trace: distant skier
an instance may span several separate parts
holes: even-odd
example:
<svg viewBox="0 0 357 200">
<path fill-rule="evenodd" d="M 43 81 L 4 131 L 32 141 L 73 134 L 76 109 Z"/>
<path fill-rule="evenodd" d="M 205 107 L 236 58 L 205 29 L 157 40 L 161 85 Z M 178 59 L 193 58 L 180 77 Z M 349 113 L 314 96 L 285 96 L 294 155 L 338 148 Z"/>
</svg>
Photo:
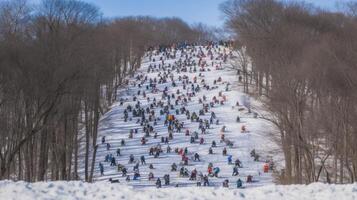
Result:
<svg viewBox="0 0 357 200">
<path fill-rule="evenodd" d="M 150 181 L 154 180 L 154 175 L 151 171 L 148 176 L 148 180 Z"/>
<path fill-rule="evenodd" d="M 156 182 L 156 186 L 157 188 L 161 188 L 161 181 L 159 177 Z"/>
<path fill-rule="evenodd" d="M 210 146 L 209 150 L 209 154 L 213 154 L 213 150 Z"/>
<path fill-rule="evenodd" d="M 106 145 L 108 152 L 110 149 L 111 145 L 108 143 Z"/>
<path fill-rule="evenodd" d="M 213 175 L 214 177 L 218 177 L 219 171 L 220 173 L 220 168 L 219 167 L 215 167 L 214 169 L 213 167 Z"/>
<path fill-rule="evenodd" d="M 222 151 L 222 155 L 225 156 L 227 155 L 227 150 L 225 146 L 224 149 Z"/>
<path fill-rule="evenodd" d="M 242 188 L 243 184 L 242 186 L 242 182 L 241 179 L 238 179 L 236 183 L 237 187 L 238 188 Z"/>
<path fill-rule="evenodd" d="M 248 175 L 247 178 L 246 182 L 248 183 L 252 183 L 253 181 L 253 176 L 252 175 Z"/>
<path fill-rule="evenodd" d="M 194 156 L 194 161 L 198 161 L 196 160 L 200 161 L 200 157 L 198 153 L 195 153 Z"/>
<path fill-rule="evenodd" d="M 170 185 L 170 178 L 169 174 L 165 174 L 164 177 L 165 185 L 167 185 L 165 186 Z"/>
<path fill-rule="evenodd" d="M 240 169 L 242 166 L 242 164 L 240 160 L 238 159 L 236 159 L 235 162 L 235 166 L 238 166 Z"/>
<path fill-rule="evenodd" d="M 101 175 L 104 175 L 104 167 L 102 163 L 100 161 L 99 166 L 99 167 Z"/>
<path fill-rule="evenodd" d="M 235 166 L 234 165 L 233 170 L 232 176 L 237 176 L 239 174 L 238 169 L 238 168 L 239 167 Z"/>
<path fill-rule="evenodd" d="M 171 166 L 171 171 L 177 171 L 177 167 L 176 163 L 173 163 Z"/>
<path fill-rule="evenodd" d="M 138 180 L 138 179 L 140 176 L 140 174 L 138 170 L 137 169 L 134 173 L 133 181 L 134 180 Z"/>
<path fill-rule="evenodd" d="M 208 177 L 206 174 L 203 178 L 204 185 L 203 183 L 204 186 L 209 186 L 209 182 Z"/>
<path fill-rule="evenodd" d="M 216 143 L 213 139 L 211 147 L 216 147 Z"/>
<path fill-rule="evenodd" d="M 122 169 L 122 175 L 123 177 L 127 175 L 127 170 L 124 166 Z"/>
<path fill-rule="evenodd" d="M 223 181 L 223 187 L 228 188 L 229 186 L 229 180 L 227 179 Z"/>
<path fill-rule="evenodd" d="M 142 165 L 146 165 L 145 156 L 143 154 L 140 158 L 141 162 Z"/>
<path fill-rule="evenodd" d="M 116 166 L 116 161 L 114 155 L 111 159 L 110 167 L 111 166 Z"/>
<path fill-rule="evenodd" d="M 232 164 L 232 155 L 229 155 L 227 158 L 228 163 L 229 165 Z"/>
<path fill-rule="evenodd" d="M 197 171 L 195 168 L 191 173 L 191 175 L 189 179 L 190 180 L 196 180 L 197 175 Z"/>
<path fill-rule="evenodd" d="M 129 163 L 133 163 L 134 161 L 134 155 L 132 153 L 129 157 Z"/>
</svg>

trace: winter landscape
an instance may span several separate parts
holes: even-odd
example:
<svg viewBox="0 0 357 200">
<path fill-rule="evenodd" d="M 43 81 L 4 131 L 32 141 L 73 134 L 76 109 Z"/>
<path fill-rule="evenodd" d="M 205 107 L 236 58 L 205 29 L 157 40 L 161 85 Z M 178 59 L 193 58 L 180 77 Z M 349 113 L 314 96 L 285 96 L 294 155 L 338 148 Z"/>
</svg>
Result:
<svg viewBox="0 0 357 200">
<path fill-rule="evenodd" d="M 330 2 L 322 1 L 236 0 L 160 1 L 149 4 L 141 0 L 130 1 L 64 0 L 2 0 L 0 7 L 0 199 L 246 199 L 357 199 L 357 45 L 357 2 L 349 1 Z M 197 11 L 203 4 L 210 13 L 199 15 L 182 14 L 182 9 Z M 175 7 L 169 16 L 154 14 Z M 207 15 L 217 15 L 215 21 Z"/>
</svg>

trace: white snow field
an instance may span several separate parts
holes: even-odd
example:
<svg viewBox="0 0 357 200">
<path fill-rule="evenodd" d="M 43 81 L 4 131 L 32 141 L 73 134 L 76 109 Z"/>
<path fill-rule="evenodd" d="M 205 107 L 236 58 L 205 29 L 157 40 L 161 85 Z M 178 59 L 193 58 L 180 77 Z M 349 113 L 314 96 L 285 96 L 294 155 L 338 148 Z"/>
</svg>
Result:
<svg viewBox="0 0 357 200">
<path fill-rule="evenodd" d="M 151 200 L 168 199 L 172 200 L 176 199 L 193 200 L 215 200 L 219 199 L 223 200 L 264 200 L 268 199 L 275 200 L 353 200 L 357 199 L 357 184 L 341 185 L 329 185 L 320 183 L 316 183 L 308 185 L 297 185 L 283 186 L 273 185 L 243 189 L 230 189 L 222 188 L 200 187 L 170 188 L 160 188 L 162 189 L 151 188 L 135 189 L 127 185 L 117 184 L 111 184 L 107 182 L 97 182 L 92 184 L 80 182 L 44 182 L 32 183 L 5 181 L 0 181 L 0 199 L 13 200 L 48 200 L 53 199 L 76 200 L 92 200 L 103 199 L 116 200 L 120 199 L 125 200 Z"/>
<path fill-rule="evenodd" d="M 124 99 L 123 106 L 117 101 L 101 119 L 97 143 L 98 147 L 94 176 L 95 181 L 107 181 L 111 178 L 135 187 L 155 187 L 156 178 L 162 178 L 166 174 L 170 174 L 170 185 L 162 187 L 173 187 L 196 186 L 198 180 L 189 180 L 189 177 L 179 177 L 179 171 L 181 167 L 187 168 L 190 174 L 195 168 L 198 173 L 207 174 L 208 163 L 212 163 L 214 167 L 220 167 L 219 177 L 209 177 L 209 184 L 213 187 L 221 186 L 223 181 L 229 179 L 229 188 L 235 188 L 238 178 L 242 179 L 244 187 L 253 187 L 273 184 L 272 172 L 263 173 L 263 166 L 268 155 L 277 155 L 276 146 L 269 135 L 273 130 L 273 126 L 268 122 L 258 117 L 254 118 L 254 112 L 261 113 L 252 109 L 252 113 L 248 113 L 248 106 L 259 105 L 259 102 L 250 99 L 243 93 L 236 72 L 230 68 L 230 49 L 220 46 L 209 49 L 205 46 L 188 47 L 183 51 L 170 51 L 170 56 L 177 55 L 175 57 L 166 57 L 162 52 L 152 56 L 151 61 L 148 56 L 144 58 L 141 68 L 130 81 L 128 87 L 119 91 L 119 97 Z M 185 122 L 181 132 L 173 131 L 173 139 L 169 141 L 171 153 L 166 152 L 167 144 L 161 143 L 161 138 L 169 135 L 167 127 L 164 123 L 166 115 L 160 115 L 160 106 L 153 108 L 156 118 L 160 118 L 155 126 L 150 122 L 158 136 L 155 140 L 151 132 L 145 145 L 141 145 L 141 139 L 145 134 L 141 125 L 136 121 L 142 117 L 132 117 L 132 113 L 128 112 L 129 117 L 128 121 L 124 121 L 124 111 L 130 104 L 134 109 L 136 102 L 132 100 L 135 95 L 140 102 L 140 107 L 146 109 L 153 103 L 153 99 L 156 98 L 156 102 L 161 101 L 167 106 L 168 100 L 162 98 L 162 92 L 167 86 L 169 95 L 174 94 L 176 98 L 171 98 L 171 104 L 175 108 L 168 111 L 180 122 Z M 209 107 L 207 112 L 199 118 L 209 120 L 212 112 L 216 113 L 216 117 L 205 135 L 201 133 L 198 122 L 187 119 L 185 114 L 176 115 L 175 110 L 184 106 L 191 113 L 196 112 L 197 116 L 203 107 L 198 98 L 202 99 L 205 94 L 206 100 L 202 103 L 209 104 L 214 96 L 220 101 L 226 98 L 223 105 L 219 103 Z M 168 75 L 167 83 L 156 83 L 157 92 L 146 88 L 150 80 L 155 78 L 159 81 L 159 72 L 163 76 L 163 68 L 159 66 L 161 57 L 164 61 L 165 70 Z M 104 162 L 107 154 L 115 156 L 116 162 L 125 166 L 131 179 L 128 183 L 116 166 L 110 166 L 110 162 Z M 130 154 L 134 154 L 135 160 L 140 161 L 140 156 L 145 155 L 146 165 L 139 165 L 140 176 L 139 180 L 133 180 L 134 168 L 135 163 L 128 164 Z M 180 166 L 181 156 L 174 152 L 174 148 L 188 148 L 188 166 Z M 156 147 L 159 143 L 163 151 L 158 158 L 149 155 L 149 147 Z M 192 93 L 190 84 L 200 85 L 200 90 L 186 103 L 182 100 Z M 243 167 L 239 169 L 239 176 L 232 176 L 234 163 L 237 158 L 242 162 Z M 224 142 L 220 142 L 221 138 L 221 130 L 222 126 L 226 126 L 225 139 L 233 142 L 233 147 L 228 147 Z M 254 149 L 261 155 L 260 162 L 255 162 L 249 153 Z M 195 143 L 189 143 L 194 131 L 200 133 Z M 132 139 L 128 138 L 130 130 L 138 128 L 138 133 L 133 135 Z M 209 154 L 209 149 L 213 140 L 218 144 L 213 149 L 213 154 Z M 99 165 L 100 161 L 104 166 L 104 175 L 100 175 Z M 248 175 L 253 176 L 253 182 L 246 184 L 245 182 Z M 192 161 L 195 153 L 200 154 L 200 161 Z M 183 89 L 183 79 L 178 79 L 187 76 L 186 89 Z M 171 166 L 175 162 L 178 167 L 177 171 L 171 171 Z M 229 165 L 227 159 L 229 155 L 232 155 L 233 164 Z M 155 178 L 149 182 L 148 175 L 151 171 Z M 183 98 L 175 106 L 175 100 L 179 95 Z M 180 68 L 179 63 L 185 63 L 196 62 L 191 66 L 182 64 Z M 227 155 L 223 157 L 222 152 L 225 146 L 227 150 Z M 241 130 L 242 125 L 248 130 L 243 134 Z M 190 130 L 190 136 L 185 136 L 185 130 Z M 117 156 L 116 151 L 120 147 L 121 155 Z M 172 86 L 171 75 L 177 86 Z M 201 63 L 202 68 L 198 66 L 200 56 L 202 59 Z M 121 145 L 121 139 L 125 139 L 125 146 Z M 236 117 L 240 116 L 240 123 L 236 122 Z M 200 144 L 200 137 L 204 138 L 204 143 Z M 218 80 L 221 76 L 221 81 L 214 84 L 214 80 Z M 136 80 L 139 75 L 143 76 L 140 81 Z M 106 139 L 104 144 L 101 140 L 104 135 Z M 206 83 L 211 89 L 203 88 Z M 224 55 L 227 55 L 227 61 L 224 63 Z M 149 169 L 149 164 L 153 165 L 154 169 Z M 148 72 L 149 65 L 154 69 Z M 111 145 L 108 151 L 106 143 Z M 144 90 L 146 94 L 146 98 L 142 95 Z M 180 89 L 180 94 L 177 95 L 176 91 Z M 213 57 L 209 56 L 209 51 L 212 53 Z M 194 77 L 198 79 L 194 84 Z M 228 91 L 225 90 L 229 82 Z M 182 68 L 187 68 L 186 73 Z M 142 87 L 137 87 L 140 82 Z M 223 96 L 218 96 L 221 91 Z M 214 123 L 219 119 L 219 124 Z M 136 95 L 140 89 L 140 95 Z M 145 113 L 147 119 L 149 114 Z M 239 101 L 239 106 L 235 105 Z"/>
</svg>

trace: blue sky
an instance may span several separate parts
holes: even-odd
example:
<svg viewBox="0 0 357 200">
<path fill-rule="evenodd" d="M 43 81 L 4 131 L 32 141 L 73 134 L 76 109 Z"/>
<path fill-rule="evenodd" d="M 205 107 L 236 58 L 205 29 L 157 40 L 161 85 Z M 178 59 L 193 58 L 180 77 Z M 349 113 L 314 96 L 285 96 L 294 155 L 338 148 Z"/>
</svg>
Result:
<svg viewBox="0 0 357 200">
<path fill-rule="evenodd" d="M 222 26 L 223 22 L 221 13 L 218 8 L 219 4 L 226 0 L 81 0 L 83 1 L 92 3 L 99 7 L 100 9 L 106 17 L 111 17 L 135 15 L 148 15 L 158 17 L 179 17 L 191 24 L 201 22 L 211 26 Z M 326 9 L 335 9 L 336 2 L 346 2 L 351 0 L 305 0 L 305 1 Z M 40 0 L 31 0 L 35 2 Z M 294 0 L 299 1 L 301 0 Z"/>
</svg>

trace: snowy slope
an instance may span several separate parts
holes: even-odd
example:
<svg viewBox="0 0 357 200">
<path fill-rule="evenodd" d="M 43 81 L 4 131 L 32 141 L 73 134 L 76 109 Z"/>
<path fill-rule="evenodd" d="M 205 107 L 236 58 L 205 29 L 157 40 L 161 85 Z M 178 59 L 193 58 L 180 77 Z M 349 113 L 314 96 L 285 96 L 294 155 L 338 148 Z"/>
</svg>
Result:
<svg viewBox="0 0 357 200">
<path fill-rule="evenodd" d="M 54 199 L 77 200 L 82 200 L 111 199 L 115 200 L 119 199 L 126 200 L 149 200 L 170 199 L 174 200 L 178 199 L 193 200 L 215 200 L 219 199 L 230 200 L 263 200 L 267 199 L 282 200 L 353 200 L 357 199 L 357 184 L 345 185 L 329 185 L 320 183 L 316 183 L 308 185 L 301 185 L 279 186 L 273 185 L 254 188 L 250 188 L 242 190 L 238 189 L 231 190 L 223 188 L 199 188 L 195 187 L 181 188 L 165 188 L 161 189 L 151 188 L 147 188 L 138 190 L 128 186 L 119 184 L 112 184 L 105 182 L 99 182 L 92 184 L 80 182 L 48 182 L 28 183 L 22 182 L 0 181 L 0 199 L 13 200 L 49 200 Z"/>
<path fill-rule="evenodd" d="M 221 186 L 224 179 L 228 179 L 230 183 L 230 188 L 234 188 L 238 177 L 245 181 L 248 175 L 252 175 L 254 182 L 249 184 L 243 183 L 245 187 L 251 187 L 272 184 L 273 180 L 271 172 L 263 173 L 264 162 L 255 162 L 250 155 L 250 151 L 255 149 L 257 153 L 264 155 L 261 160 L 265 161 L 266 155 L 275 154 L 276 146 L 270 140 L 269 134 L 273 131 L 273 126 L 268 122 L 262 119 L 253 117 L 253 113 L 248 113 L 248 109 L 241 104 L 252 104 L 259 103 L 249 99 L 242 91 L 235 72 L 229 68 L 229 62 L 223 63 L 224 46 L 212 49 L 214 57 L 213 61 L 207 54 L 208 50 L 201 46 L 205 55 L 202 59 L 207 62 L 204 72 L 200 72 L 197 66 L 197 72 L 172 72 L 177 87 L 173 87 L 170 81 L 156 85 L 161 92 L 167 86 L 170 94 L 176 94 L 178 88 L 184 95 L 187 91 L 182 89 L 182 84 L 177 77 L 185 75 L 189 77 L 189 81 L 193 82 L 193 78 L 197 76 L 197 82 L 201 88 L 186 106 L 189 111 L 198 113 L 202 106 L 198 101 L 204 94 L 207 98 L 206 104 L 215 96 L 220 100 L 223 98 L 218 95 L 220 91 L 227 99 L 223 105 L 216 104 L 204 115 L 199 118 L 209 119 L 213 110 L 219 120 L 219 125 L 212 124 L 207 134 L 198 136 L 204 138 L 204 144 L 200 145 L 197 140 L 194 144 L 190 144 L 190 136 L 185 136 L 185 130 L 201 132 L 198 128 L 199 123 L 187 120 L 185 114 L 175 115 L 180 122 L 184 122 L 184 127 L 181 133 L 174 132 L 174 138 L 169 144 L 172 149 L 188 147 L 189 166 L 185 166 L 190 171 L 194 169 L 206 175 L 208 163 L 213 163 L 214 167 L 218 166 L 221 170 L 218 178 L 209 178 L 210 186 Z M 155 108 L 155 116 L 162 118 L 154 128 L 158 135 L 157 140 L 150 136 L 146 145 L 141 145 L 140 139 L 144 136 L 141 125 L 136 123 L 137 118 L 124 122 L 124 109 L 129 105 L 134 106 L 133 96 L 137 96 L 143 108 L 147 107 L 152 103 L 152 99 L 161 100 L 162 92 L 152 93 L 144 87 L 149 83 L 146 81 L 141 89 L 134 85 L 135 79 L 131 78 L 129 87 L 119 92 L 119 97 L 126 100 L 124 105 L 114 104 L 109 112 L 105 114 L 101 120 L 97 144 L 99 144 L 94 177 L 95 181 L 108 181 L 109 178 L 118 179 L 122 182 L 127 183 L 115 166 L 110 166 L 110 162 L 104 162 L 106 154 L 111 154 L 115 156 L 117 163 L 125 165 L 131 178 L 133 177 L 133 164 L 128 164 L 129 157 L 132 153 L 137 161 L 144 154 L 147 165 L 140 165 L 140 180 L 127 182 L 128 184 L 137 187 L 155 186 L 155 181 L 148 181 L 148 172 L 153 172 L 154 176 L 162 178 L 166 174 L 170 175 L 172 187 L 179 183 L 179 187 L 196 185 L 196 181 L 191 181 L 186 177 L 179 177 L 178 172 L 170 172 L 172 163 L 180 164 L 181 156 L 174 152 L 166 153 L 166 145 L 161 143 L 164 153 L 157 158 L 148 155 L 148 149 L 160 143 L 161 136 L 168 136 L 167 128 L 163 123 L 165 115 L 160 115 L 159 108 Z M 235 145 L 231 148 L 227 147 L 228 155 L 233 155 L 233 163 L 238 157 L 244 167 L 239 169 L 239 176 L 232 176 L 233 165 L 228 165 L 226 156 L 222 156 L 222 149 L 227 146 L 220 142 L 221 126 L 226 126 L 225 138 L 231 140 Z M 155 62 L 146 57 L 136 76 L 141 74 L 150 78 L 158 78 L 159 69 L 154 72 L 147 73 L 148 65 L 154 65 L 158 66 L 163 53 L 152 57 Z M 172 65 L 181 58 L 181 52 L 177 51 L 176 58 L 170 59 L 165 59 L 165 66 Z M 139 128 L 138 134 L 134 134 L 134 139 L 128 139 L 129 130 Z M 213 148 L 214 154 L 210 155 L 208 151 L 214 139 L 217 143 L 217 147 Z M 112 146 L 108 152 L 106 145 L 101 143 L 102 136 L 106 136 L 106 141 Z M 145 91 L 151 101 L 147 101 L 142 95 L 137 95 L 138 90 Z M 203 88 L 202 79 L 208 84 L 217 88 L 207 90 Z M 99 175 L 99 162 L 104 163 L 104 176 Z M 201 161 L 192 161 L 193 154 L 197 152 L 200 156 Z M 248 129 L 247 133 L 240 133 L 243 125 Z M 121 148 L 121 156 L 116 156 L 116 148 Z M 214 85 L 213 81 L 221 77 L 222 81 Z M 120 143 L 121 139 L 125 139 L 126 145 L 121 147 Z M 197 46 L 194 53 L 188 56 L 197 55 L 199 47 Z M 241 123 L 236 122 L 236 116 L 241 116 Z M 198 63 L 199 58 L 195 56 L 191 59 Z M 149 169 L 148 164 L 153 164 L 154 169 Z M 227 83 L 229 83 L 229 90 L 225 91 Z M 170 110 L 170 114 L 175 114 L 175 110 Z M 225 48 L 226 55 L 230 50 Z M 237 100 L 241 105 L 236 106 Z M 174 108 L 179 109 L 181 104 Z M 216 70 L 216 66 L 222 67 Z M 129 117 L 133 116 L 129 112 Z M 186 50 L 185 54 L 190 50 Z"/>
</svg>

